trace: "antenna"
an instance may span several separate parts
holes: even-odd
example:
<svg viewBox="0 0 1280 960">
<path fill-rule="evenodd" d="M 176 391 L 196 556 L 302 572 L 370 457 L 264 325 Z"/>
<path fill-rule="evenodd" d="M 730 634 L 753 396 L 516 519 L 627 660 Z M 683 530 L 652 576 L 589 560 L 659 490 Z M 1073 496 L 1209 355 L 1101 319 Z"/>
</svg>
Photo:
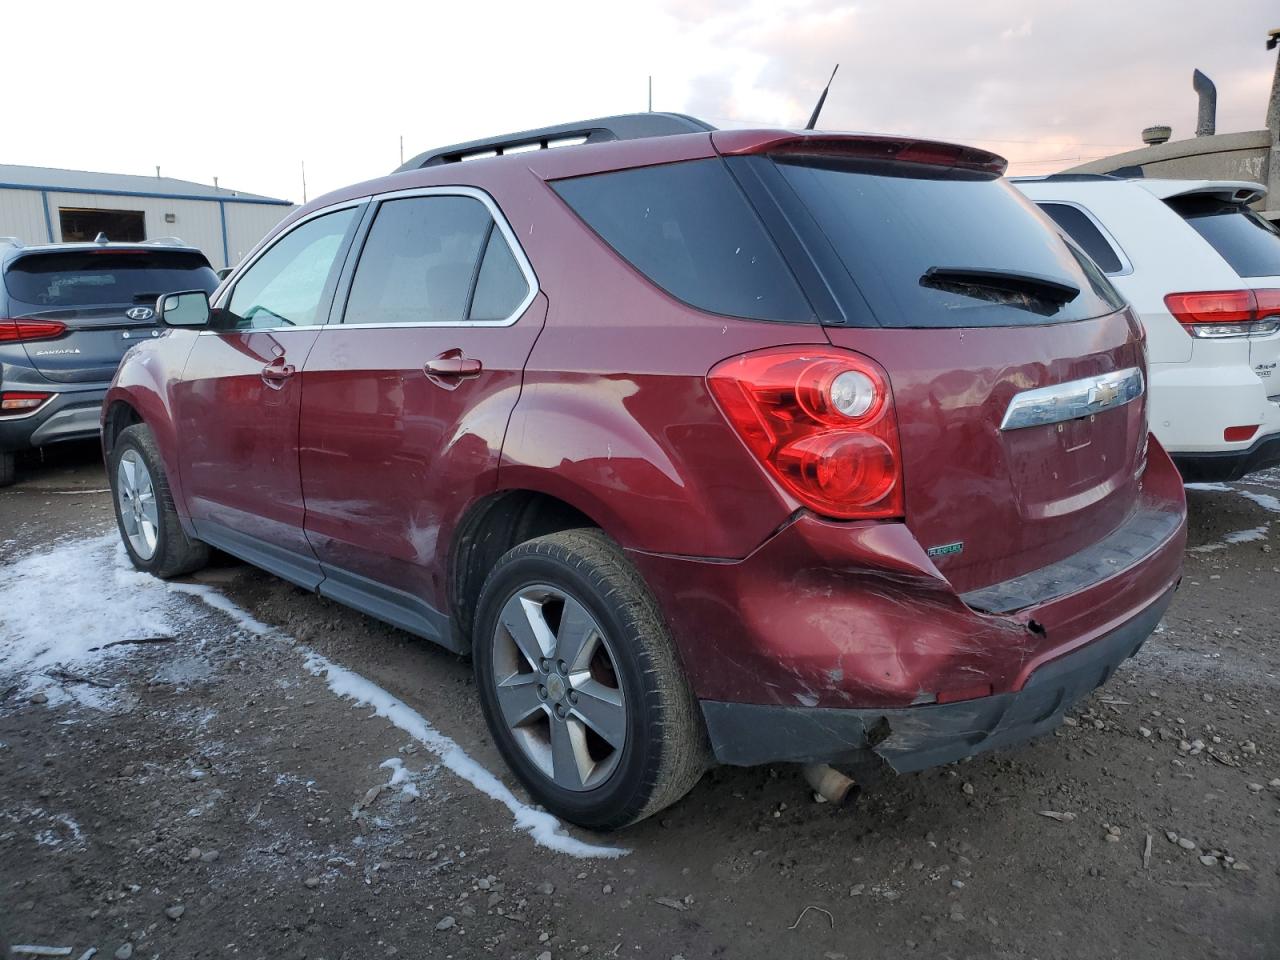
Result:
<svg viewBox="0 0 1280 960">
<path fill-rule="evenodd" d="M 653 108 L 652 93 L 652 75 L 649 75 L 648 80 L 648 112 L 652 112 Z"/>
<path fill-rule="evenodd" d="M 302 185 L 303 203 L 307 203 L 307 194 L 305 168 L 305 159 L 301 163 L 301 173 Z"/>
<path fill-rule="evenodd" d="M 400 165 L 403 165 L 404 161 L 404 150 L 403 135 L 400 135 L 399 139 L 399 143 Z"/>
<path fill-rule="evenodd" d="M 809 130 L 815 129 L 818 118 L 823 107 L 831 84 L 838 70 L 839 64 L 837 63 L 829 79 L 827 84 L 824 88 L 804 129 Z"/>
</svg>

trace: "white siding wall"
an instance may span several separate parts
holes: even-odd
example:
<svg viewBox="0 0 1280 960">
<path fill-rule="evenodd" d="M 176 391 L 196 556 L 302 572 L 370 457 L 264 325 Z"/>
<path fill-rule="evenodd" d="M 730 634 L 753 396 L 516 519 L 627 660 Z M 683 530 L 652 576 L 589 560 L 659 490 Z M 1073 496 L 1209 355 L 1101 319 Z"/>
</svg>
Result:
<svg viewBox="0 0 1280 960">
<path fill-rule="evenodd" d="M 230 262 L 225 265 L 232 266 L 236 264 L 274 227 L 293 210 L 293 206 L 254 204 L 227 202 L 226 207 L 228 249 Z"/>
<path fill-rule="evenodd" d="M 191 200 L 49 191 L 48 202 L 53 235 L 49 238 L 41 193 L 36 190 L 0 189 L 0 236 L 14 236 L 24 243 L 61 242 L 59 207 L 142 211 L 145 219 L 145 232 L 148 240 L 173 235 L 202 250 L 215 268 L 235 265 L 282 219 L 292 210 L 293 206 L 239 202 L 232 198 L 225 200 L 228 257 L 224 259 L 224 251 L 220 205 L 217 201 Z M 173 214 L 176 222 L 166 223 L 165 214 Z"/>
<path fill-rule="evenodd" d="M 0 189 L 0 236 L 13 236 L 25 244 L 48 242 L 52 238 L 48 238 L 41 194 L 37 191 L 5 189 Z"/>
</svg>

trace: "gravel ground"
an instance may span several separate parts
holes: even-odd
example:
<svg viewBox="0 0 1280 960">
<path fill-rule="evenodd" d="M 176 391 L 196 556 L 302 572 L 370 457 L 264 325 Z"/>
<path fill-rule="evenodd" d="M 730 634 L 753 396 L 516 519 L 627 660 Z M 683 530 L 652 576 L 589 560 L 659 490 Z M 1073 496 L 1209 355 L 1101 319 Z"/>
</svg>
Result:
<svg viewBox="0 0 1280 960">
<path fill-rule="evenodd" d="M 1279 472 L 1221 488 L 1189 490 L 1192 525 L 1184 584 L 1158 634 L 1056 734 L 1021 748 L 886 783 L 846 810 L 817 803 L 791 767 L 712 771 L 679 806 L 616 836 L 560 829 L 530 808 L 488 739 L 464 660 L 229 560 L 176 589 L 134 577 L 115 544 L 104 475 L 92 447 L 70 447 L 24 469 L 18 485 L 0 493 L 0 945 L 67 946 L 73 959 L 96 947 L 99 957 L 427 958 L 834 958 L 1280 957 L 1280 634 Z M 35 633 L 54 648 L 43 660 L 31 651 Z"/>
</svg>

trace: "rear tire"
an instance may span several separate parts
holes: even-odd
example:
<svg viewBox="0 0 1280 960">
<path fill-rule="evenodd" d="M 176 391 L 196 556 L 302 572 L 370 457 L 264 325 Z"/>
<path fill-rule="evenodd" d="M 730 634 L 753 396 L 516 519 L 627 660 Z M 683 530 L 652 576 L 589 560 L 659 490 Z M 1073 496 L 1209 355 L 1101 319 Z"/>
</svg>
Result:
<svg viewBox="0 0 1280 960">
<path fill-rule="evenodd" d="M 169 578 L 192 572 L 205 566 L 209 560 L 210 548 L 202 542 L 188 538 L 178 518 L 162 461 L 152 431 L 144 424 L 135 424 L 122 431 L 116 440 L 108 460 L 108 474 L 118 527 L 130 560 L 137 569 L 161 578 Z"/>
<path fill-rule="evenodd" d="M 0 487 L 4 487 L 14 484 L 16 477 L 16 456 L 15 452 L 0 451 Z"/>
<path fill-rule="evenodd" d="M 674 645 L 654 600 L 640 576 L 615 543 L 598 530 L 577 529 L 539 537 L 509 550 L 492 569 L 479 596 L 473 639 L 473 658 L 481 703 L 489 728 L 503 757 L 536 800 L 559 817 L 591 829 L 612 830 L 646 818 L 682 798 L 708 768 L 710 753 L 698 706 L 679 665 Z"/>
</svg>

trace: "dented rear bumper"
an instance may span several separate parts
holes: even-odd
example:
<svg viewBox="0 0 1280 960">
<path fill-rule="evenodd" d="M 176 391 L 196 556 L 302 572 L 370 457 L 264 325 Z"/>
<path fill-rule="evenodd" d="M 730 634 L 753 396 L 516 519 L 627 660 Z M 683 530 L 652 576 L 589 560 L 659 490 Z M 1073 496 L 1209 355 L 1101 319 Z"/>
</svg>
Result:
<svg viewBox="0 0 1280 960">
<path fill-rule="evenodd" d="M 816 708 L 703 700 L 701 705 L 714 755 L 721 764 L 749 766 L 775 762 L 834 763 L 864 769 L 884 764 L 900 774 L 956 761 L 983 751 L 1015 745 L 1054 730 L 1071 707 L 1107 680 L 1122 662 L 1135 654 L 1158 624 L 1173 597 L 1172 587 L 1136 616 L 1104 636 L 1035 670 L 1020 690 L 961 702 L 883 709 Z"/>
<path fill-rule="evenodd" d="M 870 761 L 912 771 L 1036 736 L 1059 724 L 1064 711 L 1103 681 L 1156 627 L 1180 578 L 1187 527 L 1182 482 L 1168 457 L 1153 438 L 1143 488 L 1128 518 L 1088 547 L 1021 576 L 978 590 L 958 593 L 903 522 L 831 522 L 802 512 L 745 559 L 722 560 L 630 553 L 669 621 L 693 693 L 700 701 L 716 754 L 722 763 Z"/>
</svg>

